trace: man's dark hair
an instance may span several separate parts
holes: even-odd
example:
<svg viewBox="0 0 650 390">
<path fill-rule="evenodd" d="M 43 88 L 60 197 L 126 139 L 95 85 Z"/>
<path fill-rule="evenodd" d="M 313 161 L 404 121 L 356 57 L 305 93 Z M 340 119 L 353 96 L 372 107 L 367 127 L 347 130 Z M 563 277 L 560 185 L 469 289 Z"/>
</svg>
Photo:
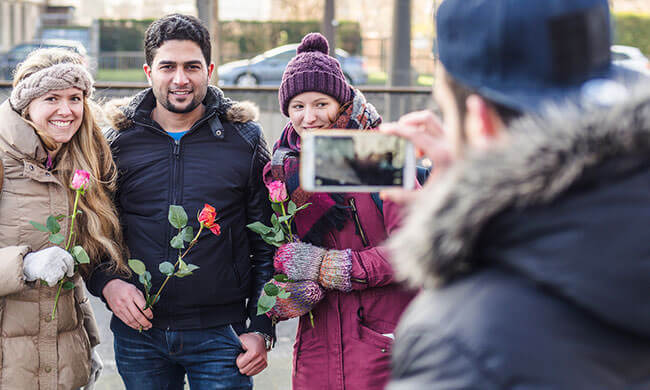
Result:
<svg viewBox="0 0 650 390">
<path fill-rule="evenodd" d="M 209 32 L 199 19 L 193 16 L 178 14 L 171 14 L 153 22 L 147 29 L 145 33 L 144 46 L 146 63 L 151 66 L 157 49 L 165 42 L 171 40 L 187 40 L 195 42 L 200 48 L 208 66 L 211 62 L 211 45 Z"/>
<path fill-rule="evenodd" d="M 488 105 L 494 109 L 500 117 L 503 123 L 506 127 L 513 121 L 523 116 L 525 114 L 520 111 L 506 106 L 484 97 L 477 91 L 462 84 L 455 79 L 447 72 L 445 72 L 444 77 L 447 84 L 452 94 L 459 113 L 460 118 L 465 118 L 467 113 L 466 102 L 467 98 L 472 95 L 477 95 L 484 99 Z M 465 140 L 465 135 L 463 132 L 462 136 Z"/>
</svg>

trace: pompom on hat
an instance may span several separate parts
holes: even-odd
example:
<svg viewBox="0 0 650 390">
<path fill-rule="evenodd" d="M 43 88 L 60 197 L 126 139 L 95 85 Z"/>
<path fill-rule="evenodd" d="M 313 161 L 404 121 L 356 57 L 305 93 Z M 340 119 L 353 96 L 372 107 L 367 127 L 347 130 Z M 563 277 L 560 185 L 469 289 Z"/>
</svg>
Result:
<svg viewBox="0 0 650 390">
<path fill-rule="evenodd" d="M 318 92 L 326 94 L 334 98 L 342 105 L 353 99 L 353 89 L 347 82 L 337 59 L 328 55 L 329 49 L 328 42 L 321 33 L 309 33 L 303 39 L 297 50 L 297 54 L 289 63 L 284 72 L 278 95 L 280 105 L 283 115 L 288 116 L 288 106 L 292 98 L 304 92 Z"/>
</svg>

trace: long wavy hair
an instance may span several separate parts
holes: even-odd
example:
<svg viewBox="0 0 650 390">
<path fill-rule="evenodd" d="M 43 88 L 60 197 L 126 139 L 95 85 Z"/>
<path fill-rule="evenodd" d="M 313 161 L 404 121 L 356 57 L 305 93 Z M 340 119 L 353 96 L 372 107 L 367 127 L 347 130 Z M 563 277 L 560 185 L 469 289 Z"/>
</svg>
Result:
<svg viewBox="0 0 650 390">
<path fill-rule="evenodd" d="M 75 242 L 85 249 L 91 260 L 90 264 L 80 266 L 79 270 L 82 276 L 87 277 L 100 262 L 108 262 L 110 271 L 128 276 L 130 272 L 125 260 L 126 255 L 119 218 L 112 198 L 116 185 L 117 169 L 112 157 L 110 148 L 97 123 L 92 111 L 99 108 L 89 98 L 90 91 L 85 91 L 83 101 L 83 114 L 81 126 L 72 138 L 61 146 L 57 154 L 53 171 L 68 191 L 69 210 L 76 193 L 67 184 L 71 182 L 74 172 L 80 169 L 88 171 L 91 177 L 91 183 L 84 195 L 80 197 L 78 207 L 82 213 L 76 217 L 75 226 L 76 231 Z M 34 51 L 17 67 L 13 82 L 14 87 L 21 81 L 38 71 L 51 66 L 62 63 L 84 64 L 82 58 L 76 53 L 65 49 L 50 48 Z M 54 150 L 57 145 L 47 134 L 29 119 L 29 105 L 20 115 L 32 126 L 48 150 Z"/>
</svg>

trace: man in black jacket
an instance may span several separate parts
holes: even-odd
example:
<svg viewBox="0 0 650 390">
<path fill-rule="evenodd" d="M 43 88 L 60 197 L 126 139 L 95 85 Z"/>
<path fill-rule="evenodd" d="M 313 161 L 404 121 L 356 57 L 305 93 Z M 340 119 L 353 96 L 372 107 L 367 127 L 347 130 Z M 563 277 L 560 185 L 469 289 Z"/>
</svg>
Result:
<svg viewBox="0 0 650 390">
<path fill-rule="evenodd" d="M 438 11 L 437 21 L 440 62 L 435 93 L 445 121 L 444 128 L 431 112 L 413 113 L 383 130 L 408 137 L 440 167 L 417 198 L 402 230 L 390 239 L 397 271 L 424 290 L 405 312 L 398 327 L 392 356 L 393 370 L 388 390 L 425 389 L 650 389 L 650 228 L 650 88 L 635 93 L 628 87 L 631 77 L 610 64 L 610 36 L 607 0 L 476 0 L 445 0 Z"/>
<path fill-rule="evenodd" d="M 115 104 L 108 111 L 114 126 L 109 135 L 119 173 L 116 199 L 130 256 L 143 261 L 152 275 L 152 291 L 157 291 L 165 277 L 157 268 L 164 261 L 176 262 L 177 251 L 170 246 L 170 240 L 178 231 L 167 222 L 169 205 L 183 206 L 196 233 L 199 225 L 194 217 L 206 203 L 215 208 L 221 231 L 218 237 L 206 229 L 183 261 L 200 266 L 191 276 L 170 279 L 153 308 L 143 311 L 145 300 L 136 274 L 127 280 L 102 267 L 95 270 L 88 283 L 89 290 L 104 299 L 114 315 L 110 324 L 115 336 L 116 363 L 127 388 L 140 390 L 182 389 L 185 374 L 192 389 L 252 389 L 252 377 L 267 366 L 266 353 L 271 347 L 274 329 L 267 316 L 256 316 L 256 303 L 264 283 L 271 278 L 273 249 L 245 226 L 249 223 L 269 220 L 271 212 L 267 191 L 262 181 L 262 167 L 270 159 L 260 126 L 253 121 L 257 113 L 254 106 L 231 101 L 217 88 L 207 85 L 215 66 L 210 60 L 210 37 L 204 26 L 194 17 L 174 14 L 153 22 L 146 32 L 144 70 L 151 86 L 128 101 Z"/>
</svg>

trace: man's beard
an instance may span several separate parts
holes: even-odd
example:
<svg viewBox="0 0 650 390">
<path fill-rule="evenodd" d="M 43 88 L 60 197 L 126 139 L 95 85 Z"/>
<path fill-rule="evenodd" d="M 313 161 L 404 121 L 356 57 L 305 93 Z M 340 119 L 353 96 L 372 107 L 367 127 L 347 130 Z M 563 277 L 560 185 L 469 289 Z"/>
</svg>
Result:
<svg viewBox="0 0 650 390">
<path fill-rule="evenodd" d="M 184 107 L 180 107 L 171 103 L 166 95 L 164 99 L 157 99 L 163 107 L 169 111 L 174 113 L 181 114 L 188 113 L 192 111 L 201 104 L 203 99 L 205 95 L 203 97 L 199 97 L 195 95 L 192 100 L 188 105 Z"/>
</svg>

